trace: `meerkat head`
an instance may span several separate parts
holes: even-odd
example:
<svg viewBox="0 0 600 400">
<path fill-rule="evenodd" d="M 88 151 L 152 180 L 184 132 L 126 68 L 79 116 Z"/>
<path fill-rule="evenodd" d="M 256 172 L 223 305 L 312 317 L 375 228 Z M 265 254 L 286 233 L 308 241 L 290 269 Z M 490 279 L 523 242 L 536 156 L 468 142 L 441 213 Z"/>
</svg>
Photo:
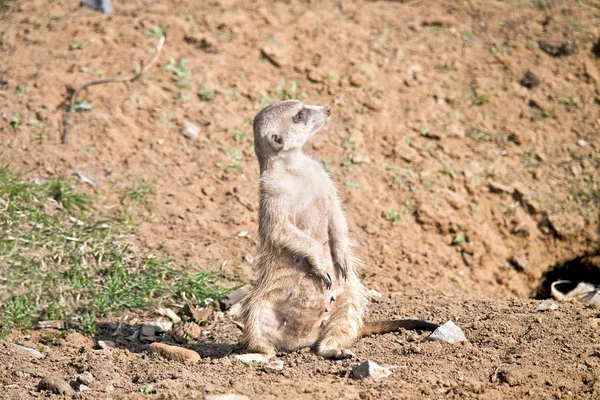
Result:
<svg viewBox="0 0 600 400">
<path fill-rule="evenodd" d="M 286 100 L 267 106 L 257 114 L 253 122 L 255 152 L 261 165 L 269 158 L 278 154 L 302 148 L 305 142 L 322 127 L 331 113 L 331 108 L 327 106 L 314 106 L 305 104 L 298 100 Z"/>
</svg>

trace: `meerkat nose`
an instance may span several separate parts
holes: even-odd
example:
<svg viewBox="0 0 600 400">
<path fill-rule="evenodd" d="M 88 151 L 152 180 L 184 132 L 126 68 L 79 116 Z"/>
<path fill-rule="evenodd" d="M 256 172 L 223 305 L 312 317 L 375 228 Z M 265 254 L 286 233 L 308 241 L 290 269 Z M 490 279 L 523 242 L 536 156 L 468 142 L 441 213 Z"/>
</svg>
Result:
<svg viewBox="0 0 600 400">
<path fill-rule="evenodd" d="M 331 107 L 327 106 L 325 106 L 325 109 L 327 113 L 327 115 L 331 115 Z"/>
</svg>

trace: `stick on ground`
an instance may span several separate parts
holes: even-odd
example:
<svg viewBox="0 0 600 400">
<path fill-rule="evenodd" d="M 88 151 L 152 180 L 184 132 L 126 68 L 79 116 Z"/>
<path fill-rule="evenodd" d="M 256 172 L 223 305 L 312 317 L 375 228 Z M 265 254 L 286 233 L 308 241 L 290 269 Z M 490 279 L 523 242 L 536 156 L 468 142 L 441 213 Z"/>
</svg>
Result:
<svg viewBox="0 0 600 400">
<path fill-rule="evenodd" d="M 62 144 L 66 144 L 70 124 L 71 116 L 74 110 L 76 99 L 79 93 L 90 86 L 107 83 L 116 83 L 131 82 L 136 80 L 146 73 L 151 66 L 158 60 L 165 40 L 165 36 L 161 36 L 156 48 L 154 55 L 148 63 L 142 67 L 140 71 L 134 74 L 126 76 L 101 79 L 90 81 L 75 90 L 71 96 L 69 108 L 65 117 L 63 133 L 61 139 Z"/>
</svg>

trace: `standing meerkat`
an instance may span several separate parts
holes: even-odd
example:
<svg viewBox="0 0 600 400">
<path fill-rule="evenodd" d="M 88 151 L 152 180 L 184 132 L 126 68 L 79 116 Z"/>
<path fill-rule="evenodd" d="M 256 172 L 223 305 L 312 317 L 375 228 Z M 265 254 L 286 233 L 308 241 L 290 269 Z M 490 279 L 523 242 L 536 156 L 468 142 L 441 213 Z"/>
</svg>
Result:
<svg viewBox="0 0 600 400">
<path fill-rule="evenodd" d="M 308 346 L 325 358 L 340 359 L 354 357 L 349 348 L 358 337 L 394 331 L 400 328 L 430 330 L 435 330 L 437 325 L 418 320 L 401 320 L 364 323 L 363 318 L 367 304 L 367 294 L 356 273 L 360 262 L 353 254 L 353 246 L 348 235 L 348 226 L 334 184 L 320 163 L 305 154 L 302 149 L 307 140 L 323 126 L 331 113 L 331 107 L 307 105 L 298 100 L 287 100 L 268 106 L 259 112 L 253 122 L 255 152 L 260 165 L 259 247 L 257 260 L 258 280 L 241 303 L 241 315 L 244 325 L 241 343 L 248 352 L 260 353 L 265 360 L 281 351 L 293 351 Z"/>
</svg>

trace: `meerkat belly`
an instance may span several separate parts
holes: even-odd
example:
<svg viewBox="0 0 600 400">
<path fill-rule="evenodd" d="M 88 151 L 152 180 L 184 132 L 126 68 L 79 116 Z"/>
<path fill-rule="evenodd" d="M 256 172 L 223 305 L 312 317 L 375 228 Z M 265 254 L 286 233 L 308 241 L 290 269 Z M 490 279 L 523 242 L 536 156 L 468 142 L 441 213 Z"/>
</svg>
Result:
<svg viewBox="0 0 600 400">
<path fill-rule="evenodd" d="M 324 291 L 307 272 L 306 262 L 298 257 L 286 257 L 291 267 L 280 279 L 283 284 L 278 286 L 279 288 L 273 291 L 270 297 L 273 311 L 269 317 L 270 321 L 269 339 L 279 350 L 294 351 L 300 348 L 312 346 L 318 341 L 323 328 L 329 320 L 335 301 L 336 292 L 332 291 Z"/>
</svg>

